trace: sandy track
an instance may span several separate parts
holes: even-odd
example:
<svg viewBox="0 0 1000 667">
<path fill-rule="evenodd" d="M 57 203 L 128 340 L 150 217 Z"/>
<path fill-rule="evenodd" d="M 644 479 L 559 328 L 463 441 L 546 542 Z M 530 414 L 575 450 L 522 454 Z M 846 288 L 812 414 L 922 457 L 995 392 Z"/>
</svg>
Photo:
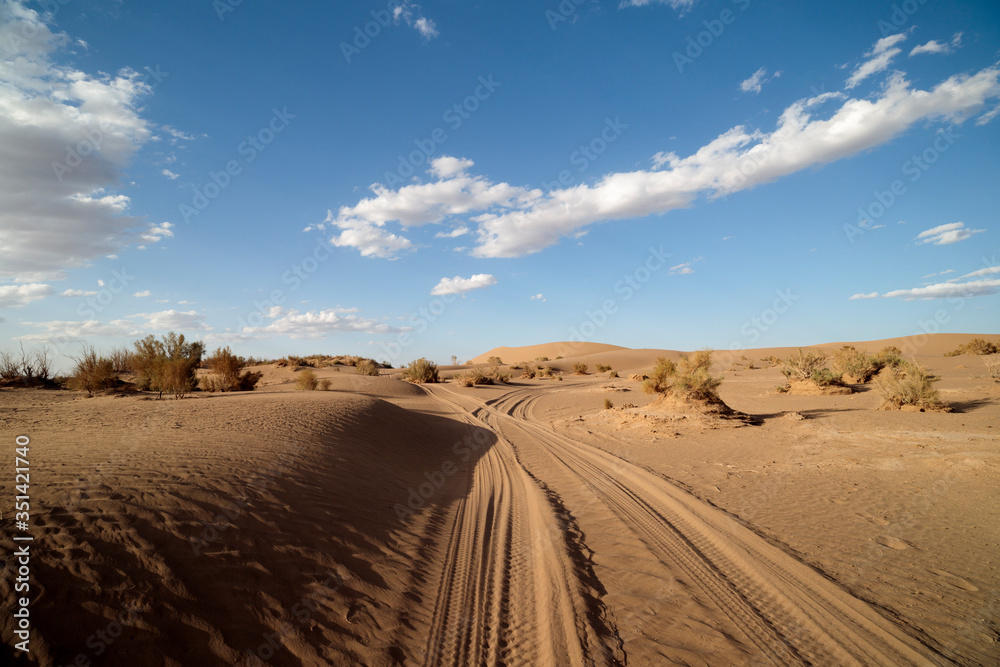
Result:
<svg viewBox="0 0 1000 667">
<path fill-rule="evenodd" d="M 457 502 L 447 525 L 441 580 L 429 582 L 429 589 L 436 592 L 424 660 L 425 665 L 620 665 L 620 656 L 615 656 L 616 637 L 601 621 L 596 604 L 581 577 L 578 554 L 573 554 L 572 535 L 567 533 L 544 490 L 523 470 L 509 442 L 500 437 L 476 463 L 470 494 Z M 453 411 L 466 414 L 468 421 L 478 423 L 483 412 L 460 397 L 433 391 L 433 395 Z M 554 547 L 550 536 L 560 536 Z"/>
<path fill-rule="evenodd" d="M 490 475 L 486 470 L 507 471 L 476 483 L 476 489 L 496 488 L 499 480 L 516 469 L 511 462 L 521 448 L 541 448 L 599 498 L 662 562 L 683 572 L 746 636 L 755 647 L 762 663 L 782 665 L 817 664 L 840 665 L 917 665 L 948 664 L 869 604 L 861 600 L 726 515 L 659 476 L 601 450 L 583 445 L 531 419 L 531 404 L 544 393 L 536 388 L 512 391 L 485 404 L 470 397 L 461 396 L 442 386 L 431 393 L 453 406 L 462 407 L 497 433 L 501 443 L 495 457 L 504 461 L 485 465 L 481 475 Z M 498 539 L 495 546 L 480 548 L 491 553 L 508 548 L 508 543 Z M 507 591 L 510 599 L 535 589 L 524 586 Z M 531 563 L 530 568 L 552 567 L 552 563 Z M 516 601 L 507 613 L 517 620 Z M 545 517 L 535 515 L 531 520 L 542 526 Z M 503 511 L 515 511 L 515 503 L 506 503 Z M 482 507 L 487 498 L 469 499 Z M 572 591 L 572 585 L 564 580 L 558 585 Z M 481 661 L 473 654 L 467 664 Z M 569 635 L 551 630 L 553 637 Z M 480 527 L 474 534 L 486 536 Z M 467 529 L 456 524 L 457 533 Z M 539 664 L 567 664 L 560 661 Z"/>
</svg>

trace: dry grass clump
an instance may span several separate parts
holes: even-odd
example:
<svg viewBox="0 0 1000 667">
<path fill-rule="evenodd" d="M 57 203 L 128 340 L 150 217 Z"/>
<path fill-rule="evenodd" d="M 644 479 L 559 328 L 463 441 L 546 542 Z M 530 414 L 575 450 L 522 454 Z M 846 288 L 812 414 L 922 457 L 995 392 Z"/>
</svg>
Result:
<svg viewBox="0 0 1000 667">
<path fill-rule="evenodd" d="M 712 376 L 710 372 L 712 361 L 712 350 L 705 349 L 683 357 L 677 365 L 663 357 L 658 358 L 656 365 L 642 386 L 647 393 L 667 395 L 672 395 L 681 399 L 701 401 L 711 403 L 723 403 L 716 391 L 724 379 L 720 376 Z"/>
<path fill-rule="evenodd" d="M 611 409 L 613 408 L 613 404 L 611 400 L 609 399 L 605 399 L 604 402 L 604 409 Z"/>
<path fill-rule="evenodd" d="M 888 366 L 897 366 L 902 362 L 901 351 L 893 346 L 886 347 L 874 355 L 869 355 L 851 345 L 846 345 L 834 353 L 833 367 L 843 382 L 852 383 L 868 383 L 879 371 Z"/>
<path fill-rule="evenodd" d="M 574 374 L 581 375 L 588 375 L 588 364 L 584 362 L 574 362 Z"/>
<path fill-rule="evenodd" d="M 545 362 L 549 361 L 549 358 L 546 356 L 540 356 L 535 359 L 536 361 Z"/>
<path fill-rule="evenodd" d="M 812 351 L 805 353 L 800 347 L 796 356 L 788 357 L 782 361 L 783 366 L 782 373 L 790 380 L 795 380 L 806 381 L 811 380 L 815 372 L 823 370 L 826 362 L 826 355 L 822 353 Z"/>
<path fill-rule="evenodd" d="M 355 366 L 357 374 L 369 376 L 379 376 L 381 368 L 379 364 L 373 360 L 369 359 L 360 359 L 355 362 Z"/>
<path fill-rule="evenodd" d="M 178 400 L 196 387 L 195 373 L 204 352 L 204 344 L 200 342 L 187 342 L 183 334 L 169 332 L 159 342 L 153 334 L 134 343 L 135 350 L 132 360 L 132 369 L 136 376 L 135 381 L 138 389 L 172 393 Z"/>
<path fill-rule="evenodd" d="M 95 390 L 112 388 L 118 383 L 118 376 L 112 358 L 99 355 L 94 347 L 85 344 L 79 356 L 71 358 L 76 364 L 72 374 L 69 378 L 67 384 L 71 389 L 87 391 L 90 396 Z"/>
<path fill-rule="evenodd" d="M 319 381 L 319 389 L 323 391 L 329 391 L 331 384 L 331 380 L 325 378 Z"/>
<path fill-rule="evenodd" d="M 620 375 L 616 372 L 618 371 L 611 370 L 609 374 L 609 378 L 618 378 L 619 376 Z"/>
<path fill-rule="evenodd" d="M 520 366 L 522 369 L 522 373 L 520 377 L 524 379 L 533 379 L 536 374 L 536 369 L 531 363 L 527 362 L 521 362 Z"/>
<path fill-rule="evenodd" d="M 961 345 L 955 350 L 945 353 L 945 356 L 951 357 L 965 354 L 976 355 L 990 355 L 1000 352 L 1000 345 L 987 340 L 983 338 L 975 338 Z"/>
<path fill-rule="evenodd" d="M 938 391 L 931 386 L 939 379 L 929 374 L 926 369 L 911 361 L 904 361 L 900 364 L 889 368 L 875 379 L 874 386 L 884 400 L 882 409 L 903 409 L 905 405 L 921 410 L 951 410 L 941 401 Z"/>
<path fill-rule="evenodd" d="M 318 381 L 316 375 L 312 370 L 307 369 L 302 371 L 297 375 L 296 382 L 296 390 L 316 390 L 318 386 Z"/>
<path fill-rule="evenodd" d="M 598 372 L 608 372 L 612 370 L 612 365 L 598 364 L 596 365 Z"/>
<path fill-rule="evenodd" d="M 213 392 L 252 391 L 263 376 L 262 372 L 247 371 L 242 373 L 243 360 L 232 353 L 228 346 L 218 348 L 205 362 L 212 374 L 201 377 L 200 386 L 205 391 Z"/>
<path fill-rule="evenodd" d="M 793 393 L 808 394 L 847 394 L 852 393 L 851 389 L 845 386 L 841 379 L 841 375 L 832 371 L 825 366 L 827 358 L 825 354 L 813 351 L 805 352 L 799 347 L 798 354 L 787 358 L 783 362 L 782 372 L 788 380 L 789 390 Z"/>
<path fill-rule="evenodd" d="M 411 362 L 403 372 L 404 379 L 414 383 L 435 383 L 439 382 L 438 367 L 434 363 L 429 361 L 424 358 L 419 359 Z"/>
</svg>

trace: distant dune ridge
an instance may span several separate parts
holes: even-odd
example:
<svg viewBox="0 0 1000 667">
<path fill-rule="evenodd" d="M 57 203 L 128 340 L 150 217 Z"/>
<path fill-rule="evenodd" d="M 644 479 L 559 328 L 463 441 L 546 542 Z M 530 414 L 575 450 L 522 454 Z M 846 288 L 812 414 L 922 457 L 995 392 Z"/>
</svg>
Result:
<svg viewBox="0 0 1000 667">
<path fill-rule="evenodd" d="M 648 372 L 659 355 L 677 359 L 679 351 L 567 342 L 495 348 L 472 361 L 498 356 L 507 364 L 544 357 L 565 371 L 564 381 L 512 379 L 509 385 L 462 387 L 456 382 L 417 386 L 398 379 L 399 369 L 369 378 L 346 366 L 309 369 L 330 382 L 330 391 L 295 391 L 299 369 L 267 365 L 258 391 L 151 401 L 151 395 L 0 389 L 0 438 L 31 438 L 32 555 L 32 660 L 14 656 L 10 623 L 4 625 L 0 664 L 210 665 L 583 664 L 752 664 L 763 660 L 833 664 L 933 664 L 942 655 L 961 664 L 989 664 L 995 656 L 995 593 L 1000 587 L 994 556 L 1000 549 L 1000 389 L 978 356 L 943 356 L 975 335 L 944 334 L 852 343 L 871 352 L 893 344 L 940 376 L 941 395 L 958 409 L 955 414 L 880 412 L 874 390 L 841 397 L 777 395 L 780 367 L 730 368 L 726 350 L 716 354 L 722 399 L 754 422 L 726 425 L 646 408 L 652 400 L 626 374 Z M 732 351 L 732 359 L 792 355 L 796 347 Z M 0 579 L 0 611 L 9 619 L 15 594 L 10 576 Z M 14 494 L 12 475 L 1 477 L 0 496 Z M 588 363 L 589 375 L 571 374 L 576 361 Z M 4 532 L 0 547 L 13 552 L 12 532 Z M 595 372 L 598 364 L 612 366 L 622 377 Z M 812 346 L 831 351 L 844 343 Z"/>
</svg>

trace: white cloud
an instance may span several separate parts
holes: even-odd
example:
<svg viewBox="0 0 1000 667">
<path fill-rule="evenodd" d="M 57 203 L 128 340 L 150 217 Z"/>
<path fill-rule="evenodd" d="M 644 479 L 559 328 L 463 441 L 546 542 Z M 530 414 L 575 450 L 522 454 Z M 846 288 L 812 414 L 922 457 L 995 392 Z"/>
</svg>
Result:
<svg viewBox="0 0 1000 667">
<path fill-rule="evenodd" d="M 938 276 L 942 275 L 946 275 L 954 272 L 953 268 L 943 271 L 922 276 L 922 278 L 929 278 Z"/>
<path fill-rule="evenodd" d="M 845 83 L 845 88 L 850 89 L 856 86 L 865 79 L 886 69 L 901 49 L 895 48 L 896 44 L 905 40 L 907 36 L 903 33 L 898 34 L 891 35 L 878 40 L 872 49 L 864 54 L 870 58 L 857 66 Z"/>
<path fill-rule="evenodd" d="M 97 291 L 90 291 L 74 289 L 66 289 L 58 296 L 65 297 L 74 297 L 89 296 L 93 296 L 97 295 Z"/>
<path fill-rule="evenodd" d="M 641 7 L 653 4 L 667 5 L 673 9 L 678 10 L 682 15 L 688 11 L 696 4 L 697 0 L 622 0 L 619 6 L 620 8 L 633 7 Z"/>
<path fill-rule="evenodd" d="M 538 300 L 544 302 L 548 301 L 547 300 L 541 292 L 537 294 L 530 297 L 531 300 Z"/>
<path fill-rule="evenodd" d="M 146 320 L 144 328 L 155 331 L 209 330 L 213 328 L 205 322 L 205 316 L 194 310 L 188 311 L 179 311 L 171 309 L 152 313 L 139 313 L 128 317 L 133 318 L 142 318 Z"/>
<path fill-rule="evenodd" d="M 470 232 L 469 227 L 461 226 L 456 228 L 449 232 L 439 232 L 435 234 L 435 238 L 456 238 L 462 236 Z"/>
<path fill-rule="evenodd" d="M 861 293 L 855 294 L 850 297 L 850 301 L 851 300 L 872 299 L 880 297 L 878 292 L 873 292 L 871 293 Z"/>
<path fill-rule="evenodd" d="M 11 285 L 0 286 L 0 308 L 22 307 L 30 303 L 44 298 L 51 295 L 53 291 L 50 285 L 41 283 L 29 283 L 31 284 Z"/>
<path fill-rule="evenodd" d="M 979 277 L 988 275 L 992 275 L 1000 273 L 1000 266 L 994 266 L 988 267 L 961 276 L 962 279 L 974 277 Z"/>
<path fill-rule="evenodd" d="M 112 321 L 106 324 L 99 321 L 67 321 L 23 322 L 26 326 L 41 327 L 44 331 L 37 333 L 18 336 L 15 340 L 43 343 L 57 341 L 63 342 L 67 339 L 91 339 L 95 337 L 104 336 L 118 337 L 123 336 L 139 336 L 142 332 L 130 321 L 123 319 Z"/>
<path fill-rule="evenodd" d="M 989 280 L 977 280 L 965 282 L 953 282 L 939 283 L 922 287 L 910 289 L 893 290 L 883 295 L 884 298 L 901 298 L 905 300 L 918 300 L 939 299 L 957 297 L 969 297 L 990 295 L 1000 292 L 1000 279 L 991 279 Z"/>
<path fill-rule="evenodd" d="M 963 33 L 959 32 L 954 34 L 951 42 L 947 44 L 941 43 L 935 40 L 931 40 L 925 44 L 916 46 L 910 51 L 909 56 L 921 54 L 936 54 L 941 53 L 946 54 L 951 52 L 953 48 L 959 46 L 961 42 L 962 34 Z"/>
<path fill-rule="evenodd" d="M 691 262 L 687 262 L 669 268 L 670 275 L 685 275 L 694 273 Z"/>
<path fill-rule="evenodd" d="M 420 6 L 408 0 L 404 0 L 393 8 L 393 19 L 397 24 L 401 19 L 409 26 L 414 28 L 426 39 L 431 39 L 439 35 L 439 33 L 433 20 L 428 19 L 422 16 Z"/>
<path fill-rule="evenodd" d="M 168 169 L 163 169 L 161 173 L 166 177 L 171 180 L 176 180 L 180 176 Z"/>
<path fill-rule="evenodd" d="M 132 243 L 140 220 L 127 215 L 130 199 L 112 191 L 137 149 L 151 138 L 149 123 L 140 115 L 140 101 L 152 91 L 137 72 L 126 68 L 112 75 L 102 73 L 93 75 L 59 63 L 70 42 L 68 35 L 52 32 L 39 13 L 14 0 L 5 0 L 0 7 L 0 130 L 0 227 L 4 232 L 4 241 L 0 246 L 0 277 L 64 277 L 66 269 L 82 266 Z"/>
<path fill-rule="evenodd" d="M 740 83 L 739 87 L 744 92 L 749 92 L 760 93 L 762 89 L 762 85 L 772 79 L 780 76 L 781 72 L 776 72 L 769 78 L 765 68 L 761 67 L 750 77 Z"/>
<path fill-rule="evenodd" d="M 594 184 L 583 184 L 546 192 L 492 181 L 469 172 L 469 166 L 447 178 L 390 189 L 372 185 L 373 196 L 328 215 L 326 222 L 342 231 L 332 240 L 336 245 L 357 247 L 364 256 L 393 257 L 400 251 L 414 249 L 413 243 L 384 228 L 392 222 L 405 228 L 446 222 L 478 224 L 477 243 L 471 254 L 480 257 L 517 257 L 537 252 L 598 222 L 642 217 L 690 206 L 699 196 L 718 197 L 766 184 L 796 172 L 851 156 L 883 144 L 917 124 L 933 119 L 959 123 L 980 110 L 989 99 L 1000 98 L 1000 66 L 993 66 L 971 75 L 957 74 L 928 90 L 913 89 L 901 73 L 892 74 L 872 99 L 855 99 L 833 91 L 795 102 L 783 111 L 771 133 L 736 125 L 685 158 L 665 152 L 653 160 L 665 168 L 608 174 Z M 818 109 L 838 104 L 820 118 Z"/>
<path fill-rule="evenodd" d="M 176 143 L 177 140 L 191 141 L 195 139 L 195 136 L 182 131 L 169 125 L 163 125 L 162 129 L 168 133 L 172 138 L 172 143 Z"/>
<path fill-rule="evenodd" d="M 438 295 L 461 294 L 472 290 L 485 288 L 493 285 L 497 283 L 495 276 L 488 274 L 475 274 L 468 278 L 464 278 L 457 276 L 450 278 L 442 278 L 436 286 L 431 290 L 431 295 Z"/>
<path fill-rule="evenodd" d="M 266 326 L 256 327 L 247 327 L 242 330 L 242 335 L 259 336 L 285 335 L 293 339 L 301 339 L 318 340 L 338 332 L 356 332 L 381 334 L 396 333 L 409 330 L 409 328 L 399 328 L 390 326 L 372 319 L 364 318 L 354 313 L 355 309 L 344 309 L 336 308 L 317 311 L 301 312 L 297 310 L 286 310 L 279 307 L 271 310 L 267 315 L 274 320 Z"/>
<path fill-rule="evenodd" d="M 145 290 L 143 291 L 139 291 L 134 293 L 133 296 L 136 297 L 140 298 L 147 297 L 151 296 L 151 291 L 149 290 Z"/>
<path fill-rule="evenodd" d="M 959 222 L 940 225 L 920 233 L 914 239 L 921 244 L 946 245 L 955 243 L 966 239 L 977 233 L 985 232 L 985 230 L 966 229 L 964 223 Z"/>
<path fill-rule="evenodd" d="M 166 237 L 173 237 L 173 232 L 171 231 L 172 223 L 168 222 L 164 222 L 158 225 L 151 224 L 147 230 L 140 236 L 141 240 L 148 243 L 156 243 Z"/>
</svg>

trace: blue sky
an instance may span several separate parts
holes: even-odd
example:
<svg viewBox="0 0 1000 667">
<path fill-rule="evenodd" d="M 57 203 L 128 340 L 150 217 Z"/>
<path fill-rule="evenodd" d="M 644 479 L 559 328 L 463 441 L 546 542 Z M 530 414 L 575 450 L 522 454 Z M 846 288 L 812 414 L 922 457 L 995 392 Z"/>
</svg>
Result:
<svg viewBox="0 0 1000 667">
<path fill-rule="evenodd" d="M 0 2 L 0 347 L 47 345 L 60 355 L 75 354 L 82 339 L 103 349 L 173 330 L 258 357 L 317 352 L 362 354 L 399 365 L 419 356 L 467 359 L 495 346 L 577 339 L 636 347 L 728 349 L 884 338 L 933 331 L 996 333 L 1000 322 L 1000 239 L 996 155 L 1000 153 L 1000 8 L 995 3 L 675 1 L 508 3 L 407 2 L 289 3 L 226 0 L 170 3 Z"/>
</svg>

